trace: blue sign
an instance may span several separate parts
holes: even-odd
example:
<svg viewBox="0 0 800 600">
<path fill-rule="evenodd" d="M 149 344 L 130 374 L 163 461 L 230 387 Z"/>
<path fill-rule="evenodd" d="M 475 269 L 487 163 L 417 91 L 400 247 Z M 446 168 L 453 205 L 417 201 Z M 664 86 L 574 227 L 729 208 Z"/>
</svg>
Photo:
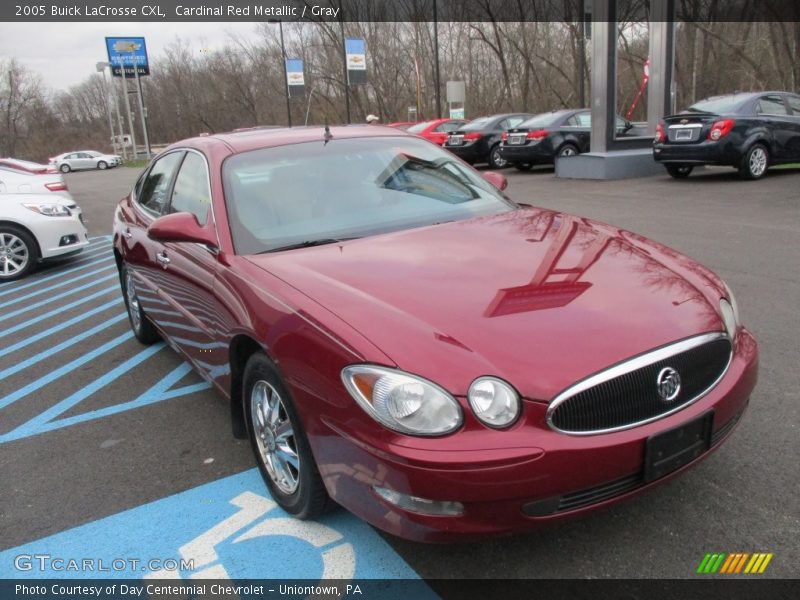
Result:
<svg viewBox="0 0 800 600">
<path fill-rule="evenodd" d="M 304 68 L 303 59 L 292 58 L 290 59 L 286 59 L 286 66 L 287 84 L 290 97 L 301 96 L 305 95 Z"/>
<path fill-rule="evenodd" d="M 150 75 L 145 39 L 144 37 L 105 37 L 106 48 L 113 75 L 122 76 L 123 69 L 126 78 L 136 77 L 135 66 L 138 76 Z"/>
<path fill-rule="evenodd" d="M 366 44 L 364 39 L 356 38 L 345 38 L 345 49 L 347 70 L 348 84 L 353 85 L 362 85 L 367 83 L 366 60 Z"/>
</svg>

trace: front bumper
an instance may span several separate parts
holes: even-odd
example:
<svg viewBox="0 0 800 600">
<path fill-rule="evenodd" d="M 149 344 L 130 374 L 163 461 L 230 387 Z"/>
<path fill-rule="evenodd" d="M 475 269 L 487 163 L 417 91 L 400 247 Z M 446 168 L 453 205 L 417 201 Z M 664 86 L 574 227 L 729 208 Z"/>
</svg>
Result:
<svg viewBox="0 0 800 600">
<path fill-rule="evenodd" d="M 80 208 L 71 210 L 73 215 L 66 217 L 49 217 L 43 216 L 39 218 L 34 231 L 41 253 L 41 259 L 53 258 L 75 253 L 89 244 L 88 233 L 82 222 Z M 63 243 L 69 237 L 69 243 Z"/>
<path fill-rule="evenodd" d="M 524 531 L 576 517 L 634 496 L 666 481 L 704 459 L 725 440 L 741 418 L 757 380 L 758 360 L 757 343 L 747 331 L 741 328 L 729 370 L 715 388 L 693 404 L 659 420 L 624 431 L 590 436 L 571 436 L 550 430 L 545 423 L 546 403 L 526 401 L 521 419 L 507 432 L 465 427 L 455 435 L 435 440 L 395 436 L 393 441 L 378 442 L 364 438 L 363 429 L 351 429 L 348 423 L 326 420 L 327 435 L 313 435 L 310 440 L 327 488 L 334 500 L 375 526 L 400 537 L 427 542 L 456 541 Z M 643 477 L 645 443 L 650 437 L 698 418 L 714 410 L 711 448 L 687 464 L 661 478 L 645 484 Z M 433 516 L 404 510 L 383 500 L 374 491 L 375 485 L 425 499 L 460 502 L 465 507 L 461 516 Z"/>
</svg>

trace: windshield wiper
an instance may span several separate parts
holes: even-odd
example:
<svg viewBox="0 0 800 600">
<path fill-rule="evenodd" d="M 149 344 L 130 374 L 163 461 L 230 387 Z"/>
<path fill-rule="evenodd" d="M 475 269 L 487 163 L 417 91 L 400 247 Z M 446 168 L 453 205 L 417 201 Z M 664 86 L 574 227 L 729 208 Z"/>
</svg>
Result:
<svg viewBox="0 0 800 600">
<path fill-rule="evenodd" d="M 259 254 L 276 252 L 280 251 L 311 247 L 344 242 L 350 240 L 357 239 L 357 237 L 349 237 L 347 238 L 324 238 L 313 240 L 308 240 L 274 248 L 259 253 Z"/>
</svg>

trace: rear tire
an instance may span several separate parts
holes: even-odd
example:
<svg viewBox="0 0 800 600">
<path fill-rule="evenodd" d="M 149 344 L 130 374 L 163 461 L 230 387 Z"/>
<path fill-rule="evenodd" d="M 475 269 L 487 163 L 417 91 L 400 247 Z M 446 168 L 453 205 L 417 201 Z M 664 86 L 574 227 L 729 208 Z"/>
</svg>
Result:
<svg viewBox="0 0 800 600">
<path fill-rule="evenodd" d="M 500 146 L 499 143 L 494 145 L 489 152 L 488 163 L 491 169 L 501 169 L 507 167 L 509 163 L 506 159 L 502 157 L 500 150 Z"/>
<path fill-rule="evenodd" d="M 524 162 L 522 163 L 513 163 L 513 165 L 518 171 L 523 172 L 531 171 L 535 163 L 531 162 Z"/>
<path fill-rule="evenodd" d="M 146 315 L 139 301 L 134 278 L 133 273 L 128 266 L 123 263 L 120 273 L 121 286 L 124 299 L 128 314 L 130 325 L 135 337 L 143 344 L 150 345 L 159 340 L 160 336 L 155 327 Z"/>
<path fill-rule="evenodd" d="M 666 169 L 670 176 L 676 179 L 683 179 L 688 177 L 692 172 L 694 167 L 689 165 L 673 165 L 665 165 Z"/>
<path fill-rule="evenodd" d="M 68 164 L 64 163 L 59 168 L 59 170 L 63 173 L 68 173 L 71 171 L 71 167 Z"/>
<path fill-rule="evenodd" d="M 8 225 L 2 225 L 0 229 L 0 282 L 11 281 L 24 277 L 36 269 L 39 257 L 37 245 L 35 239 L 25 230 Z"/>
<path fill-rule="evenodd" d="M 287 389 L 272 362 L 260 351 L 250 357 L 245 367 L 243 377 L 243 408 L 252 449 L 262 476 L 274 500 L 287 512 L 300 519 L 315 519 L 324 513 L 329 505 L 329 497 L 323 483 L 301 423 Z"/>
<path fill-rule="evenodd" d="M 739 173 L 742 178 L 750 180 L 758 179 L 764 176 L 769 166 L 769 151 L 762 143 L 756 143 L 746 152 L 739 167 Z"/>
<path fill-rule="evenodd" d="M 565 143 L 559 148 L 558 155 L 560 157 L 569 157 L 577 155 L 581 152 L 578 147 L 571 143 Z"/>
</svg>

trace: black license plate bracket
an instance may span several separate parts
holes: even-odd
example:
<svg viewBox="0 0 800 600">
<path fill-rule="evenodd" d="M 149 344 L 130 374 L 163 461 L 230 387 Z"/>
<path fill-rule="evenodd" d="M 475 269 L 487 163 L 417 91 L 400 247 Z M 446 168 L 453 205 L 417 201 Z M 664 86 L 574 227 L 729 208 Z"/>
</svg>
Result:
<svg viewBox="0 0 800 600">
<path fill-rule="evenodd" d="M 652 436 L 647 439 L 645 447 L 644 474 L 644 479 L 646 483 L 662 477 L 674 471 L 687 464 L 708 450 L 710 446 L 714 415 L 712 410 L 691 421 Z"/>
</svg>

